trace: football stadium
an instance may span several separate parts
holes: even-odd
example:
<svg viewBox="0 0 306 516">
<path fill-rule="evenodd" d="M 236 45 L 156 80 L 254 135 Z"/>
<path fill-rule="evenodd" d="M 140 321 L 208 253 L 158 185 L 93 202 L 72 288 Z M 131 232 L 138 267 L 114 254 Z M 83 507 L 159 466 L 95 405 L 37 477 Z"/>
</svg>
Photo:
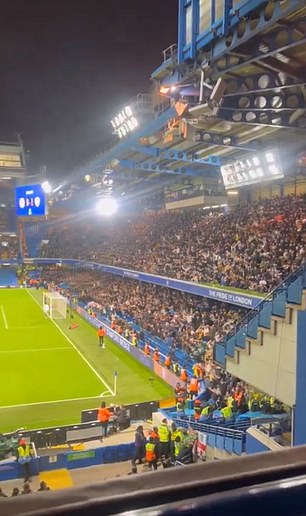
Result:
<svg viewBox="0 0 306 516">
<path fill-rule="evenodd" d="M 156 0 L 154 8 L 139 0 L 113 3 L 77 0 L 57 3 L 28 1 L 26 6 L 10 5 L 3 14 L 3 80 L 0 90 L 4 102 L 0 126 L 0 233 L 0 513 L 5 515 L 172 514 L 262 514 L 305 515 L 306 435 L 306 0 Z"/>
</svg>

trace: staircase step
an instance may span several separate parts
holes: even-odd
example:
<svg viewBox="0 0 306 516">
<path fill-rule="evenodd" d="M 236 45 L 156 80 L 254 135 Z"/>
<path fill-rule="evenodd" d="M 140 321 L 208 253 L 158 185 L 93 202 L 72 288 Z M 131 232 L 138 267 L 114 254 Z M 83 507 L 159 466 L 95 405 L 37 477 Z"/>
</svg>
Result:
<svg viewBox="0 0 306 516">
<path fill-rule="evenodd" d="M 298 305 L 302 303 L 303 280 L 303 276 L 301 274 L 297 279 L 292 282 L 288 287 L 287 294 L 287 299 L 288 303 L 298 304 Z"/>
<path fill-rule="evenodd" d="M 287 293 L 285 287 L 278 292 L 275 293 L 274 298 L 272 304 L 272 315 L 278 316 L 281 317 L 285 317 L 286 311 Z"/>
<path fill-rule="evenodd" d="M 247 329 L 247 337 L 253 338 L 256 339 L 257 337 L 258 330 L 258 326 L 259 314 L 257 314 L 249 321 Z"/>
<path fill-rule="evenodd" d="M 271 328 L 271 324 L 272 306 L 272 301 L 266 301 L 259 313 L 259 318 L 258 322 L 259 326 L 264 328 L 269 329 Z"/>
</svg>

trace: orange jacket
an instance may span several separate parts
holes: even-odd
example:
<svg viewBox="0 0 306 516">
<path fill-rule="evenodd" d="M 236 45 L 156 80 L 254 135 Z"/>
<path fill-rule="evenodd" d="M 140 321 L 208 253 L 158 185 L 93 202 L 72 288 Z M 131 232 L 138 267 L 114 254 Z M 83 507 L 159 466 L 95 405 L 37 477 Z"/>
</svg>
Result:
<svg viewBox="0 0 306 516">
<path fill-rule="evenodd" d="M 189 387 L 189 391 L 192 392 L 198 392 L 198 383 L 197 379 L 193 378 L 190 381 Z"/>
<path fill-rule="evenodd" d="M 149 344 L 146 343 L 144 349 L 145 354 L 149 356 L 150 356 L 151 352 Z"/>
<path fill-rule="evenodd" d="M 153 356 L 153 360 L 157 362 L 159 362 L 160 355 L 159 354 L 158 350 L 155 350 Z"/>
<path fill-rule="evenodd" d="M 167 367 L 170 367 L 172 363 L 172 362 L 169 356 L 166 356 L 165 363 L 163 364 Z"/>
<path fill-rule="evenodd" d="M 98 411 L 98 418 L 99 422 L 103 423 L 104 422 L 108 422 L 111 416 L 111 413 L 108 408 L 99 408 Z"/>
<path fill-rule="evenodd" d="M 182 381 L 186 382 L 188 378 L 187 371 L 185 368 L 182 368 L 180 376 L 181 381 Z"/>
</svg>

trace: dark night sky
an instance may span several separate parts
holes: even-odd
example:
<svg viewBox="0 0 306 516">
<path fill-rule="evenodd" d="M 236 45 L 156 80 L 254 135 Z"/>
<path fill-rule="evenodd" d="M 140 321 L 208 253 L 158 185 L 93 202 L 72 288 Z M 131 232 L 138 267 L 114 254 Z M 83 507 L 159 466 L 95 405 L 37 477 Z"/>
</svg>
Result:
<svg viewBox="0 0 306 516">
<path fill-rule="evenodd" d="M 43 164 L 47 165 L 49 175 L 62 175 L 89 158 L 111 140 L 110 118 L 128 100 L 140 92 L 148 92 L 150 88 L 149 74 L 162 62 L 161 51 L 177 40 L 177 0 L 11 0 L 6 7 L 1 6 L 0 29 L 0 141 L 14 140 L 17 132 L 21 132 L 26 148 L 31 152 L 31 169 L 36 169 Z"/>
</svg>

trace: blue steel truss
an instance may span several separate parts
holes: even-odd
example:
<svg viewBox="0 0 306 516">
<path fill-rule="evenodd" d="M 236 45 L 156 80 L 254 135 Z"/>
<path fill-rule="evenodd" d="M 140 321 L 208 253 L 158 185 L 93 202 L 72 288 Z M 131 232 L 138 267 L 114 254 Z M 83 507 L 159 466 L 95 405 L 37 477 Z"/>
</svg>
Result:
<svg viewBox="0 0 306 516">
<path fill-rule="evenodd" d="M 153 147 L 138 145 L 132 145 L 131 150 L 147 155 L 164 160 L 170 160 L 176 162 L 180 162 L 193 163 L 216 167 L 215 166 L 220 164 L 220 158 L 212 155 L 207 158 L 197 158 L 196 151 L 188 151 L 188 152 L 175 149 L 166 149 L 157 147 Z"/>
<path fill-rule="evenodd" d="M 282 0 L 275 0 L 273 9 L 270 1 L 271 13 L 267 13 L 268 6 L 266 0 L 247 0 L 240 2 L 234 2 L 234 9 L 232 0 L 224 0 L 223 7 L 223 16 L 216 20 L 216 10 L 217 4 L 216 0 L 206 0 L 210 5 L 211 17 L 210 15 L 211 23 L 207 30 L 202 33 L 199 32 L 199 0 L 179 0 L 178 63 L 182 63 L 189 59 L 194 60 L 198 52 L 209 48 L 209 59 L 210 63 L 214 61 L 261 32 L 276 22 L 281 18 L 287 16 L 305 6 L 305 0 L 291 0 L 284 6 Z M 186 14 L 188 8 L 192 8 L 192 24 L 191 41 L 186 44 Z M 257 24 L 252 23 L 250 16 L 251 13 L 257 13 L 259 18 Z M 206 56 L 203 61 L 209 61 Z"/>
<path fill-rule="evenodd" d="M 119 161 L 122 168 L 134 170 L 139 170 L 143 172 L 161 174 L 175 175 L 188 176 L 194 176 L 198 177 L 202 175 L 206 176 L 219 173 L 220 169 L 220 165 L 216 165 L 214 166 L 205 164 L 201 166 L 198 163 L 198 167 L 179 167 L 175 169 L 170 168 L 165 165 L 159 165 L 158 163 L 150 161 L 143 162 L 139 162 L 132 160 L 124 159 Z"/>
</svg>

